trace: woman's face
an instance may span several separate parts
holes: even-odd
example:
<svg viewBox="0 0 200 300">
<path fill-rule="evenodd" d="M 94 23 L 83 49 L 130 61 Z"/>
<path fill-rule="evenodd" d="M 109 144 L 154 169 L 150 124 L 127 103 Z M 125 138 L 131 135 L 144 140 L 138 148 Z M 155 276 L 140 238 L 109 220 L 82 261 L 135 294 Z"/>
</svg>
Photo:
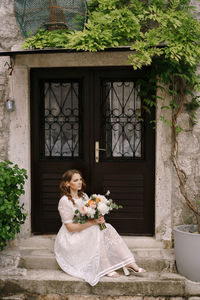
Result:
<svg viewBox="0 0 200 300">
<path fill-rule="evenodd" d="M 77 191 L 82 189 L 82 176 L 81 178 L 80 174 L 77 173 L 73 174 L 73 175 L 70 181 L 65 183 L 68 185 L 66 186 L 69 186 L 71 191 L 77 192 Z"/>
</svg>

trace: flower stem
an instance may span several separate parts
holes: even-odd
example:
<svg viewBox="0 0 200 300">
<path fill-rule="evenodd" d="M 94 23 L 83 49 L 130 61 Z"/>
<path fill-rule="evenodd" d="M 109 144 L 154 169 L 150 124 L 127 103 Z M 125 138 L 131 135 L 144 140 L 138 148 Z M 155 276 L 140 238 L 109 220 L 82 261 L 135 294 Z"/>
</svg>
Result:
<svg viewBox="0 0 200 300">
<path fill-rule="evenodd" d="M 106 229 L 106 225 L 104 224 L 99 224 L 100 228 L 100 230 L 102 230 Z"/>
</svg>

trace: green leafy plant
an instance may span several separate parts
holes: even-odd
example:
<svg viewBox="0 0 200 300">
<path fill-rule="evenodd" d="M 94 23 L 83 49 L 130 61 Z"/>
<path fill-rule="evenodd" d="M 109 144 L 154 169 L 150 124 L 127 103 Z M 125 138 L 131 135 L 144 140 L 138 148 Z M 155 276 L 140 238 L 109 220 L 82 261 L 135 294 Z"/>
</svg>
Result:
<svg viewBox="0 0 200 300">
<path fill-rule="evenodd" d="M 66 48 L 68 43 L 68 37 L 69 31 L 66 29 L 59 29 L 51 31 L 43 29 L 39 29 L 37 33 L 34 35 L 27 38 L 23 46 L 26 50 L 26 48 L 33 49 L 37 48 L 38 49 L 42 49 L 51 47 L 52 48 L 56 47 L 57 48 Z"/>
<path fill-rule="evenodd" d="M 21 169 L 15 164 L 14 166 L 12 162 L 6 160 L 1 162 L 0 163 L 0 250 L 3 250 L 7 243 L 7 241 L 14 238 L 16 234 L 20 232 L 20 226 L 24 223 L 26 218 L 26 214 L 24 211 L 24 204 L 20 204 L 19 201 L 20 196 L 25 193 L 24 188 L 25 181 L 28 177 L 27 178 L 27 173 L 25 169 Z"/>
</svg>

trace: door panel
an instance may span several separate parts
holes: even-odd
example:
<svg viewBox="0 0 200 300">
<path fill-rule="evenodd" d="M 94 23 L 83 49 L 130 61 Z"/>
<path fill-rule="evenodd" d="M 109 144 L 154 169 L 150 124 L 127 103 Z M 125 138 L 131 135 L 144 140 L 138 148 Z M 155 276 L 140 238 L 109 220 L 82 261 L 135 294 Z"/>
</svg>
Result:
<svg viewBox="0 0 200 300">
<path fill-rule="evenodd" d="M 32 231 L 36 234 L 57 232 L 60 226 L 60 219 L 57 208 L 59 197 L 59 184 L 61 179 L 61 175 L 68 169 L 75 168 L 81 170 L 89 182 L 88 167 L 90 163 L 88 154 L 90 145 L 84 142 L 88 140 L 89 126 L 85 112 L 89 115 L 90 108 L 88 105 L 88 95 L 89 93 L 87 73 L 70 69 L 67 72 L 62 69 L 54 69 L 50 71 L 49 69 L 33 69 L 31 72 L 31 134 L 32 156 Z"/>
<path fill-rule="evenodd" d="M 32 69 L 31 74 L 31 128 L 32 158 L 32 225 L 34 233 L 56 233 L 60 226 L 60 219 L 57 209 L 59 197 L 59 183 L 62 175 L 67 169 L 74 168 L 81 170 L 87 183 L 87 193 L 104 193 L 109 189 L 111 193 L 111 198 L 119 204 L 123 205 L 123 209 L 113 212 L 105 218 L 122 234 L 152 235 L 154 230 L 154 132 L 149 125 L 150 118 L 155 116 L 146 115 L 141 109 L 143 100 L 141 94 L 142 84 L 136 86 L 136 79 L 145 77 L 147 72 L 135 72 L 129 67 L 123 68 L 100 68 Z"/>
<path fill-rule="evenodd" d="M 154 228 L 154 135 L 154 131 L 150 125 L 151 118 L 154 118 L 154 114 L 147 114 L 142 109 L 142 98 L 143 80 L 139 85 L 135 84 L 138 78 L 146 77 L 148 73 L 142 74 L 135 73 L 130 69 L 118 70 L 118 72 L 111 70 L 101 70 L 96 75 L 96 90 L 100 91 L 95 110 L 96 127 L 95 138 L 99 143 L 99 147 L 105 150 L 99 151 L 99 162 L 94 164 L 94 171 L 95 175 L 94 190 L 105 193 L 108 188 L 111 192 L 111 197 L 124 207 L 118 211 L 114 211 L 106 217 L 109 222 L 113 224 L 118 231 L 122 234 L 144 234 L 146 235 L 153 234 Z"/>
</svg>

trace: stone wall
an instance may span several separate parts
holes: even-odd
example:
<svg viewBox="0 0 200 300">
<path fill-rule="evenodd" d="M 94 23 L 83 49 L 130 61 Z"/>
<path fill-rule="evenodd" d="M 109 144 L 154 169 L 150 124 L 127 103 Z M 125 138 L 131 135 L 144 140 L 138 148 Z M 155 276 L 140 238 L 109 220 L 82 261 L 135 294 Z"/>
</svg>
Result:
<svg viewBox="0 0 200 300">
<path fill-rule="evenodd" d="M 8 157 L 8 143 L 9 127 L 8 129 L 9 122 L 9 118 L 5 111 L 5 106 L 6 92 L 5 87 L 7 84 L 7 77 L 4 66 L 6 59 L 4 58 L 0 58 L 0 159 L 7 159 Z"/>
<path fill-rule="evenodd" d="M 153 297 L 144 296 L 146 297 L 140 296 L 114 296 L 116 297 L 108 296 L 97 296 L 79 295 L 73 296 L 75 295 L 60 295 L 56 294 L 40 295 L 34 295 L 16 294 L 8 297 L 7 296 L 3 297 L 2 296 L 2 300 L 200 300 L 200 297 L 155 297 L 151 296 Z"/>
<path fill-rule="evenodd" d="M 0 3 L 0 51 L 9 51 L 14 44 L 20 43 L 23 39 L 14 15 L 14 0 L 1 0 Z M 0 57 L 0 159 L 8 159 L 8 149 L 9 127 L 9 113 L 6 112 L 5 107 L 5 102 L 8 95 L 8 77 L 9 75 L 7 61 L 9 65 L 10 61 L 9 57 Z"/>
<path fill-rule="evenodd" d="M 180 116 L 178 120 L 178 125 L 184 129 L 179 135 L 178 141 L 179 145 L 179 160 L 180 166 L 184 171 L 187 177 L 186 183 L 187 187 L 187 192 L 190 200 L 193 201 L 194 206 L 196 206 L 196 201 L 200 201 L 200 120 L 200 109 L 198 109 L 197 114 L 197 118 L 198 122 L 195 126 L 191 126 L 191 123 L 188 115 L 185 109 Z M 181 194 L 179 188 L 179 182 L 176 175 L 174 168 L 172 166 L 172 175 L 173 179 L 172 192 L 172 226 L 182 224 L 186 224 L 196 222 L 196 219 L 191 211 L 186 204 L 185 200 Z M 198 0 L 191 0 L 192 5 L 196 6 L 195 18 L 200 20 L 200 4 Z M 198 74 L 200 71 L 199 67 Z"/>
<path fill-rule="evenodd" d="M 179 185 L 179 181 L 171 159 L 173 140 L 172 132 L 169 126 L 160 121 L 159 120 L 161 115 L 170 122 L 172 121 L 172 116 L 169 110 L 161 110 L 161 106 L 169 105 L 169 99 L 167 95 L 161 94 L 159 95 L 165 99 L 163 103 L 158 103 L 157 114 L 157 118 L 158 122 L 157 127 L 157 149 L 156 154 L 158 166 L 156 176 L 156 189 L 158 190 L 156 194 L 158 198 L 156 201 L 157 211 L 159 211 L 158 215 L 156 214 L 157 221 L 156 223 L 161 225 L 155 228 L 159 237 L 165 241 L 166 248 L 171 245 L 166 242 L 171 240 L 170 235 L 173 239 L 173 227 L 180 224 L 196 223 L 197 220 L 192 212 L 188 207 L 184 198 L 180 192 Z M 178 119 L 178 124 L 183 130 L 178 136 L 178 151 L 179 153 L 178 158 L 180 167 L 185 173 L 187 177 L 186 182 L 188 197 L 196 208 L 196 201 L 200 201 L 200 122 L 193 126 L 192 126 L 190 118 L 184 107 L 183 110 Z M 200 120 L 200 108 L 197 111 L 197 120 Z"/>
<path fill-rule="evenodd" d="M 193 202 L 194 206 L 196 206 L 195 202 L 200 200 L 200 122 L 193 126 L 191 124 L 188 114 L 184 111 L 179 118 L 179 124 L 183 129 L 178 138 L 179 148 L 179 162 L 181 167 L 184 171 L 187 177 L 186 183 L 187 187 L 187 191 L 189 199 Z M 191 210 L 187 206 L 185 200 L 181 194 L 179 188 L 179 184 L 174 168 L 173 171 L 173 178 L 174 176 L 172 194 L 173 195 L 172 202 L 172 217 L 174 225 L 186 223 L 197 222 Z M 200 109 L 197 112 L 197 119 L 200 120 Z"/>
</svg>

